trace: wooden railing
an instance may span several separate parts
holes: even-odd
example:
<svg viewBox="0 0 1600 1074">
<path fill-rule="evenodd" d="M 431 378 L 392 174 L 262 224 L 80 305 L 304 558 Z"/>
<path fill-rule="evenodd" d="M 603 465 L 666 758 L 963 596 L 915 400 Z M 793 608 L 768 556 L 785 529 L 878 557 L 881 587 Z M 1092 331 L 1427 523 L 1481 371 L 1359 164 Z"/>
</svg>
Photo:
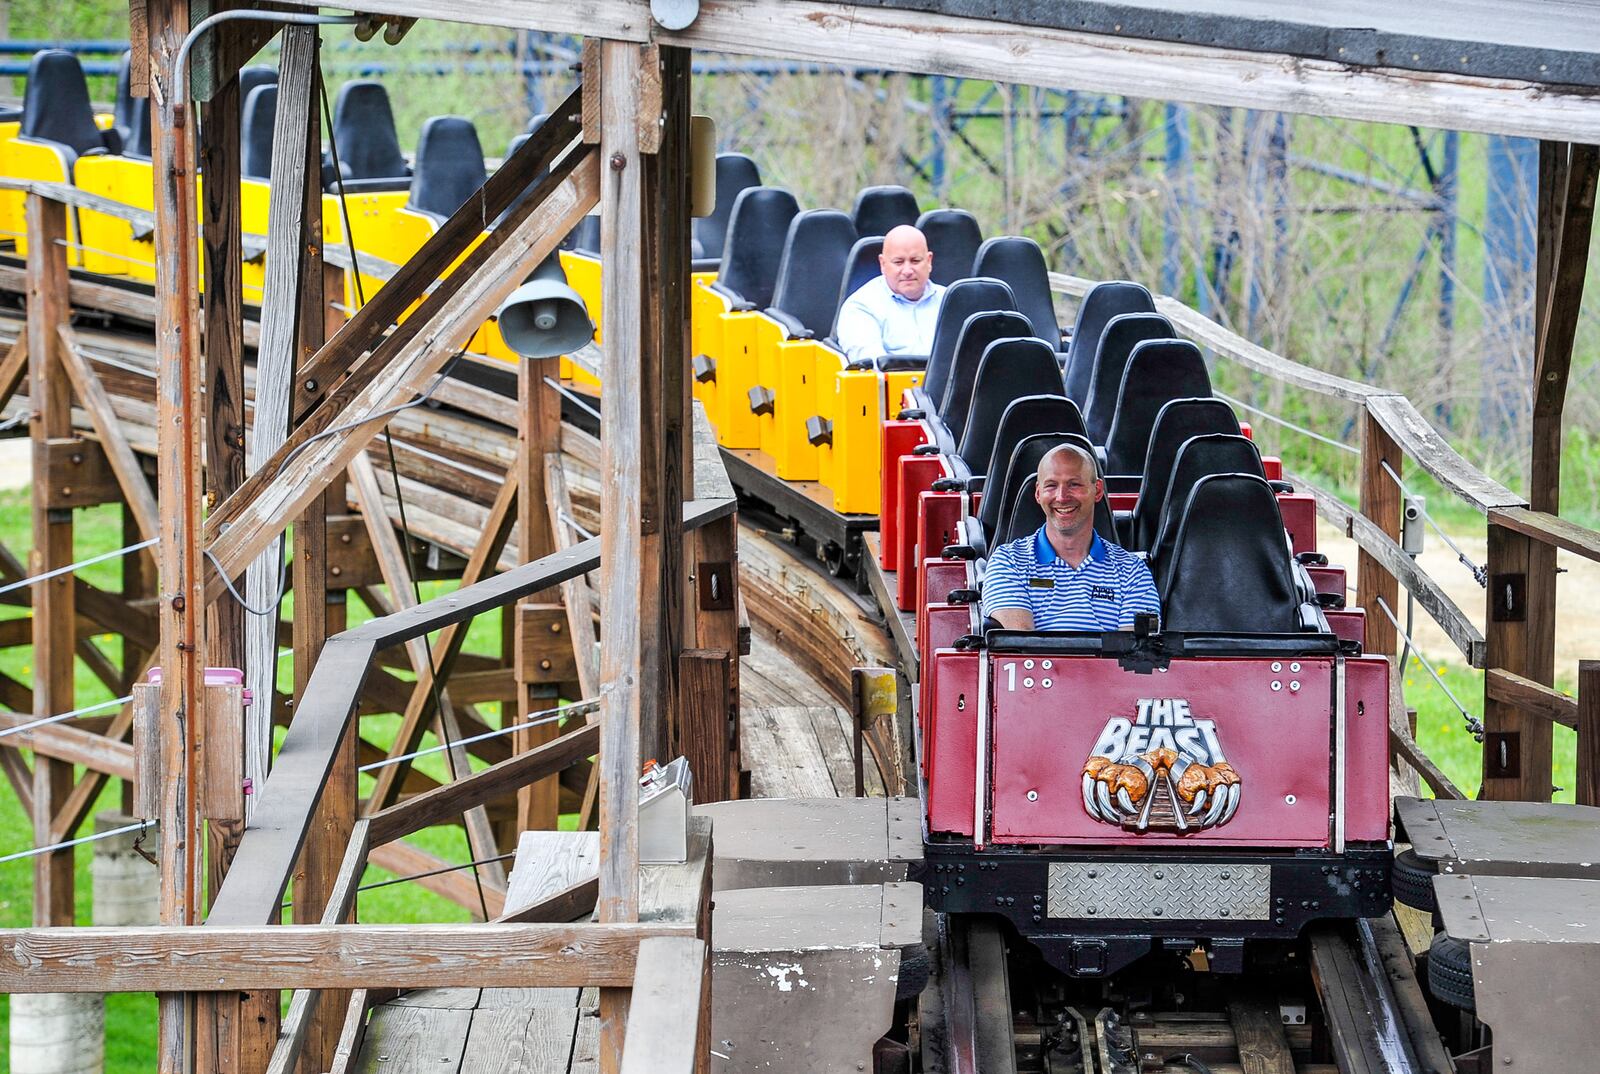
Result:
<svg viewBox="0 0 1600 1074">
<path fill-rule="evenodd" d="M 1360 506 L 1354 507 L 1299 475 L 1291 475 L 1296 488 L 1313 494 L 1320 515 L 1354 541 L 1359 549 L 1355 596 L 1366 612 L 1366 651 L 1396 658 L 1398 591 L 1403 587 L 1460 651 L 1468 666 L 1485 670 L 1483 797 L 1549 800 L 1553 757 L 1549 729 L 1556 722 L 1578 730 L 1578 803 L 1600 803 L 1600 662 L 1582 661 L 1578 669 L 1579 694 L 1576 701 L 1530 676 L 1529 639 L 1554 637 L 1554 559 L 1542 575 L 1529 567 L 1535 544 L 1600 561 L 1600 534 L 1548 513 L 1530 510 L 1527 501 L 1472 465 L 1450 446 L 1404 395 L 1318 370 L 1265 349 L 1169 296 L 1157 296 L 1156 308 L 1178 331 L 1215 355 L 1258 375 L 1355 407 L 1360 436 Z M 1407 460 L 1484 518 L 1488 539 L 1484 631 L 1401 546 L 1403 476 Z M 1464 793 L 1418 745 L 1402 694 L 1403 668 L 1391 673 L 1391 759 L 1399 771 L 1413 770 L 1439 797 L 1462 798 Z M 1052 290 L 1074 301 L 1081 300 L 1096 281 L 1053 272 Z"/>
</svg>

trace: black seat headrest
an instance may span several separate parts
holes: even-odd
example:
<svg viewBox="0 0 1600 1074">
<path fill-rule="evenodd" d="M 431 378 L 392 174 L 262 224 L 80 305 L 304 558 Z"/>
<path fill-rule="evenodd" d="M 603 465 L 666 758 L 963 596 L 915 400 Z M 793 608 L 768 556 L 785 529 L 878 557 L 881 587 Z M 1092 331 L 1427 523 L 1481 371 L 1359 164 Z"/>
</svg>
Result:
<svg viewBox="0 0 1600 1074">
<path fill-rule="evenodd" d="M 598 213 L 590 213 L 576 225 L 563 241 L 560 248 L 595 257 L 599 256 L 601 239 L 600 219 Z"/>
<path fill-rule="evenodd" d="M 1170 339 L 1174 337 L 1174 330 L 1166 318 L 1156 314 L 1124 314 L 1113 318 L 1107 325 L 1096 350 L 1090 390 L 1083 409 L 1091 440 L 1098 444 L 1105 444 L 1116 409 L 1118 395 L 1127 363 L 1136 345 L 1147 340 Z"/>
<path fill-rule="evenodd" d="M 843 308 L 844 301 L 862 287 L 881 275 L 879 260 L 883 247 L 884 239 L 880 234 L 858 237 L 847 256 L 845 266 L 835 307 L 835 322 L 830 328 L 830 334 L 836 334 L 838 311 Z"/>
<path fill-rule="evenodd" d="M 62 49 L 47 49 L 35 53 L 30 63 L 18 136 L 59 146 L 69 154 L 67 182 L 71 182 L 71 166 L 78 156 L 108 148 L 103 133 L 96 125 L 83 70 L 76 56 Z"/>
<path fill-rule="evenodd" d="M 957 343 L 967 319 L 975 313 L 1000 310 L 1015 311 L 1015 301 L 1008 285 L 1001 281 L 987 278 L 957 280 L 943 295 L 922 389 L 934 407 L 942 402 Z"/>
<path fill-rule="evenodd" d="M 353 80 L 341 86 L 336 99 L 333 120 L 333 137 L 339 153 L 339 166 L 347 180 L 403 179 L 411 174 L 401 151 L 389 97 L 383 84 L 370 80 Z"/>
<path fill-rule="evenodd" d="M 915 195 L 903 186 L 884 185 L 863 188 L 856 197 L 852 217 L 859 236 L 886 236 L 889 230 L 897 226 L 916 223 L 920 214 Z"/>
<path fill-rule="evenodd" d="M 1157 519 L 1153 537 L 1147 545 L 1137 546 L 1149 553 L 1155 562 L 1162 562 L 1169 557 L 1189 494 L 1201 478 L 1221 473 L 1243 473 L 1265 478 L 1262 460 L 1253 443 L 1241 435 L 1214 433 L 1191 437 L 1180 446 L 1169 476 L 1165 481 L 1154 479 L 1151 496 Z"/>
<path fill-rule="evenodd" d="M 1086 407 L 1094 370 L 1094 356 L 1104 329 L 1113 317 L 1126 313 L 1155 312 L 1154 300 L 1149 291 L 1140 284 L 1127 281 L 1099 282 L 1087 292 L 1079 307 L 1070 344 L 1066 383 L 1068 395 L 1082 408 Z"/>
<path fill-rule="evenodd" d="M 262 85 L 275 85 L 279 79 L 276 67 L 263 64 L 243 66 L 238 73 L 241 110 L 248 100 L 251 92 Z"/>
<path fill-rule="evenodd" d="M 1139 475 L 1147 455 L 1151 429 L 1162 406 L 1176 398 L 1206 398 L 1212 393 L 1203 355 L 1192 342 L 1166 339 L 1141 341 L 1135 345 L 1124 369 L 1111 424 L 1105 441 L 1108 473 L 1120 475 Z"/>
<path fill-rule="evenodd" d="M 148 159 L 151 153 L 150 97 L 134 97 L 131 92 L 131 51 L 123 54 L 119 68 L 113 118 L 113 124 L 122 142 L 121 152 L 124 156 Z"/>
<path fill-rule="evenodd" d="M 947 286 L 958 280 L 975 275 L 973 267 L 977 252 L 983 241 L 982 231 L 975 217 L 967 211 L 958 209 L 934 209 L 924 213 L 916 220 L 916 225 L 923 233 L 933 257 L 931 276 L 933 282 Z"/>
<path fill-rule="evenodd" d="M 717 282 L 722 289 L 736 295 L 755 308 L 765 308 L 771 304 L 784 244 L 791 221 L 800 211 L 797 201 L 789 191 L 773 187 L 750 187 L 738 193 L 731 212 Z"/>
<path fill-rule="evenodd" d="M 815 209 L 800 212 L 791 220 L 774 289 L 772 306 L 813 336 L 821 337 L 831 329 L 837 311 L 836 304 L 848 258 L 857 240 L 856 232 L 850 217 L 838 210 Z"/>
<path fill-rule="evenodd" d="M 760 171 L 752 159 L 741 153 L 723 153 L 717 155 L 715 163 L 715 198 L 712 215 L 692 220 L 692 237 L 701 244 L 701 258 L 720 259 L 723 254 L 727 230 L 735 201 L 743 190 L 761 185 Z"/>
<path fill-rule="evenodd" d="M 487 178 L 485 160 L 476 129 L 470 120 L 460 116 L 436 116 L 425 121 L 419 135 L 407 208 L 443 221 L 455 212 L 482 187 Z"/>
<path fill-rule="evenodd" d="M 1237 417 L 1229 406 L 1221 400 L 1212 398 L 1174 399 L 1161 407 L 1153 424 L 1142 474 L 1139 497 L 1133 512 L 1131 535 L 1132 547 L 1150 549 L 1155 539 L 1165 490 L 1181 446 L 1192 437 L 1214 434 L 1240 435 L 1241 430 Z"/>
<path fill-rule="evenodd" d="M 1006 468 L 1006 478 L 1001 491 L 1000 516 L 996 521 L 997 536 L 991 545 L 1005 542 L 1031 533 L 1043 524 L 1044 516 L 1033 495 L 1039 464 L 1050 451 L 1063 444 L 1072 444 L 1093 454 L 1093 449 L 1087 438 L 1075 433 L 1052 432 L 1027 436 L 1017 442 Z M 1107 499 L 1103 497 L 1096 503 L 1094 525 L 1095 530 L 1104 540 L 1115 541 L 1116 537 L 1112 514 Z M 985 496 L 991 495 L 992 490 L 986 490 Z M 1097 464 L 1096 477 L 1101 476 Z"/>
<path fill-rule="evenodd" d="M 1029 336 L 1031 326 L 1025 317 L 1014 311 L 990 311 L 974 314 L 968 318 L 958 339 L 946 379 L 945 391 L 937 411 L 956 443 L 961 441 L 970 413 L 974 383 L 988 348 L 997 340 Z"/>
<path fill-rule="evenodd" d="M 1290 552 L 1276 497 L 1264 479 L 1252 474 L 1215 474 L 1199 479 L 1188 496 L 1170 554 L 1156 566 L 1167 629 L 1182 632 L 1291 633 L 1301 629 L 1300 598 L 1294 582 Z"/>
<path fill-rule="evenodd" d="M 1056 348 L 1060 347 L 1060 333 L 1049 282 L 1048 268 L 1042 250 L 1034 239 L 1018 236 L 1000 236 L 986 239 L 978 248 L 972 271 L 974 276 L 986 276 L 1004 280 L 1012 289 L 1019 310 L 1033 324 L 1034 334 Z"/>
<path fill-rule="evenodd" d="M 244 104 L 241 133 L 241 175 L 247 179 L 267 181 L 270 177 L 278 87 L 276 82 L 259 84 L 253 89 Z"/>
<path fill-rule="evenodd" d="M 1021 397 L 1064 396 L 1060 371 L 1053 349 L 1043 340 L 1031 337 L 1008 337 L 992 341 L 983 352 L 973 384 L 970 409 L 959 444 L 959 453 L 971 472 L 981 474 L 988 471 L 1002 417 L 1013 401 Z"/>
<path fill-rule="evenodd" d="M 1082 418 L 1075 404 L 1060 394 L 1025 396 L 1012 400 L 1004 409 L 995 435 L 979 510 L 979 519 L 985 534 L 995 534 L 1004 507 L 1007 474 L 1015 448 L 1025 438 L 1040 434 L 1073 434 L 1086 436 Z"/>
</svg>

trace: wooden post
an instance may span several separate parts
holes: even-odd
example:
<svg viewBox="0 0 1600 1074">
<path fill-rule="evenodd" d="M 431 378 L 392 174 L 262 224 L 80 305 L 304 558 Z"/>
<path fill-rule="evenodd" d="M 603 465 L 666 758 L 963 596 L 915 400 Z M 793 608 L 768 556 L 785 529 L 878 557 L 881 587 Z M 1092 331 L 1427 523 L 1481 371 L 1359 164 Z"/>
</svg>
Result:
<svg viewBox="0 0 1600 1074">
<path fill-rule="evenodd" d="M 740 646 L 737 523 L 736 513 L 700 528 L 693 535 L 695 590 L 695 644 L 699 649 L 727 653 L 726 674 L 720 680 L 726 693 L 715 702 L 725 714 L 724 727 L 719 737 L 724 756 L 715 770 L 721 773 L 721 782 L 713 788 L 699 769 L 694 769 L 697 801 L 735 800 L 739 794 L 740 749 L 739 744 L 739 700 Z M 690 732 L 688 713 L 683 714 L 686 739 Z M 705 489 L 708 484 L 702 473 L 697 489 Z M 722 592 L 711 593 L 713 576 Z M 725 493 L 730 496 L 734 493 L 724 477 Z M 689 753 L 689 744 L 686 740 L 684 752 Z"/>
<path fill-rule="evenodd" d="M 642 382 L 653 377 L 651 356 L 645 352 L 642 242 L 644 233 L 638 88 L 644 69 L 640 45 L 603 40 L 585 50 L 584 115 L 599 113 L 601 168 L 600 198 L 604 350 L 601 382 L 638 387 L 614 393 L 603 408 L 601 440 L 602 530 L 601 587 L 603 644 L 601 653 L 602 727 L 599 790 L 600 863 L 597 909 L 600 922 L 637 921 L 639 901 L 637 813 L 642 711 L 647 695 L 642 682 L 641 621 L 648 590 L 659 584 L 659 563 L 646 562 L 643 534 L 660 523 L 648 513 L 660 509 L 659 489 L 647 489 L 644 482 L 655 477 L 643 466 L 644 409 L 652 394 Z M 602 1074 L 619 1074 L 627 1015 L 627 991 L 603 988 L 600 993 L 600 1067 Z"/>
<path fill-rule="evenodd" d="M 70 508 L 53 508 L 49 502 L 52 486 L 48 476 L 49 439 L 72 436 L 70 383 L 58 356 L 58 327 L 66 323 L 69 312 L 65 206 L 31 194 L 26 200 L 28 318 L 29 392 L 33 413 L 30 428 L 33 449 L 32 548 L 27 572 L 32 576 L 73 563 L 73 522 Z M 34 665 L 33 712 L 40 718 L 73 709 L 76 624 L 73 576 L 63 575 L 32 587 Z M 34 925 L 71 925 L 74 913 L 74 854 L 70 849 L 34 857 Z M 55 811 L 73 787 L 73 765 L 35 752 L 32 797 L 35 845 L 52 844 L 51 824 Z"/>
<path fill-rule="evenodd" d="M 1530 573 L 1535 559 L 1535 541 L 1522 534 L 1492 523 L 1488 527 L 1485 665 L 1549 684 L 1550 674 L 1548 664 L 1542 673 L 1534 667 L 1533 635 L 1541 615 L 1554 616 L 1553 602 L 1540 609 L 1532 603 Z M 1484 709 L 1483 783 L 1480 798 L 1490 800 L 1548 801 L 1552 792 L 1552 722 L 1486 695 Z"/>
<path fill-rule="evenodd" d="M 1578 805 L 1600 806 L 1600 661 L 1586 660 L 1579 662 L 1579 672 L 1577 702 L 1577 754 L 1575 800 Z"/>
<path fill-rule="evenodd" d="M 1394 441 L 1369 412 L 1362 410 L 1362 466 L 1359 499 L 1361 513 L 1397 542 L 1401 534 L 1401 493 L 1396 480 L 1383 470 L 1384 462 L 1399 476 L 1402 472 L 1403 455 Z M 1394 657 L 1397 652 L 1397 633 L 1389 617 L 1377 603 L 1381 597 L 1392 615 L 1398 616 L 1398 583 L 1392 574 L 1374 557 L 1362 549 L 1358 559 L 1357 596 L 1366 613 L 1365 652 Z"/>
<path fill-rule="evenodd" d="M 560 398 L 543 380 L 560 378 L 560 359 L 521 359 L 518 378 L 520 412 L 517 466 L 518 486 L 518 526 L 522 562 L 528 562 L 552 553 L 557 548 L 555 528 L 561 524 L 549 510 L 545 476 L 546 460 L 561 451 Z M 559 777 L 552 777 L 518 789 L 516 819 L 518 830 L 556 828 L 559 812 Z M 537 697 L 533 684 L 522 675 L 516 676 L 516 723 L 528 722 L 533 712 L 550 706 L 548 697 Z M 518 753 L 527 752 L 557 737 L 560 728 L 552 723 L 513 732 L 513 750 Z M 511 633 L 516 655 L 523 651 L 519 612 L 528 605 L 548 603 L 558 598 L 556 591 L 545 590 L 506 612 L 516 625 Z M 575 645 L 575 636 L 568 632 L 565 640 Z"/>
</svg>

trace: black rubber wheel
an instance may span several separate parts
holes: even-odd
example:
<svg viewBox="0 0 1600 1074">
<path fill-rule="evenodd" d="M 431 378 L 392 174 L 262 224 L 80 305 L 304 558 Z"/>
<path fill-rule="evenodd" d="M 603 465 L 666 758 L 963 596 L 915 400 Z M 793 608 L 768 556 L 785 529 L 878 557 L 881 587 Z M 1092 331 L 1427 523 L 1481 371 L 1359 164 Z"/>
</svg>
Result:
<svg viewBox="0 0 1600 1074">
<path fill-rule="evenodd" d="M 1436 936 L 1428 954 L 1428 986 L 1433 995 L 1443 1002 L 1467 1012 L 1475 1012 L 1475 996 L 1473 982 L 1470 944 L 1466 941 L 1452 938 L 1442 933 Z"/>
<path fill-rule="evenodd" d="M 915 998 L 926 988 L 931 974 L 932 958 L 926 943 L 902 949 L 896 989 L 896 1001 L 902 1001 Z"/>
<path fill-rule="evenodd" d="M 1392 868 L 1392 885 L 1394 898 L 1402 904 L 1426 913 L 1434 913 L 1436 906 L 1432 882 L 1436 874 L 1436 869 L 1417 855 L 1414 849 L 1408 848 L 1394 858 Z"/>
</svg>

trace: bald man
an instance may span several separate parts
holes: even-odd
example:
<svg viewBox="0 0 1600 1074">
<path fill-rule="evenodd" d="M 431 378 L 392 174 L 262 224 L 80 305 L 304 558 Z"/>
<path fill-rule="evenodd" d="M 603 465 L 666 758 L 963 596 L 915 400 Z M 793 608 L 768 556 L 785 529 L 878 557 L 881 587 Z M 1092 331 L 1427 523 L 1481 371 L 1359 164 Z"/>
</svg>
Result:
<svg viewBox="0 0 1600 1074">
<path fill-rule="evenodd" d="M 1131 629 L 1138 612 L 1160 612 L 1159 598 L 1149 567 L 1135 555 L 1099 536 L 1093 529 L 1095 507 L 1105 494 L 1094 457 L 1080 447 L 1064 443 L 1047 453 L 1038 466 L 1035 498 L 1045 515 L 1045 523 L 1032 535 L 998 546 L 988 558 L 982 585 L 982 611 L 1007 629 L 1101 631 Z"/>
<path fill-rule="evenodd" d="M 879 260 L 881 275 L 863 285 L 847 298 L 838 317 L 836 338 L 849 360 L 874 359 L 886 355 L 925 355 L 929 354 L 945 288 L 929 280 L 934 259 L 922 231 L 911 225 L 899 225 L 887 233 Z"/>
</svg>

